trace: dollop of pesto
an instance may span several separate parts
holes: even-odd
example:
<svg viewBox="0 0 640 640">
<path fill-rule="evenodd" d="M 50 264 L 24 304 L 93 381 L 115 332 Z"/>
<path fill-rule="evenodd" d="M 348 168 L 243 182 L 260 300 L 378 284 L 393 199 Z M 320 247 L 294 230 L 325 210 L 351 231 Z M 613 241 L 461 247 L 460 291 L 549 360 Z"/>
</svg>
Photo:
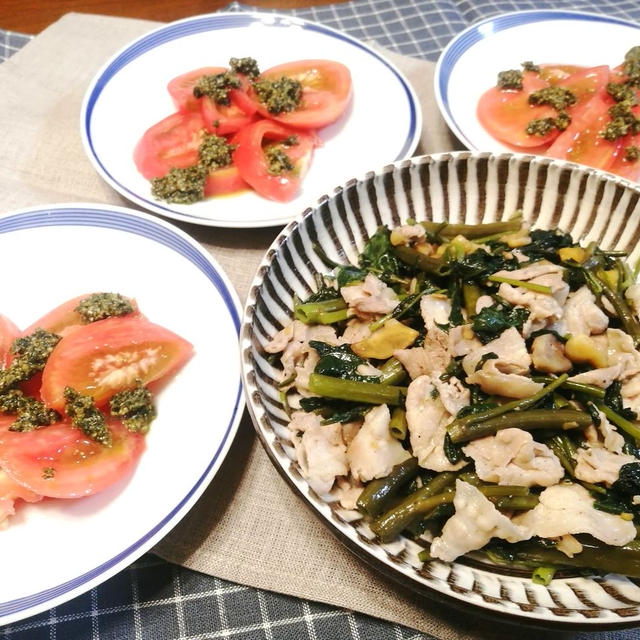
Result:
<svg viewBox="0 0 640 640">
<path fill-rule="evenodd" d="M 631 106 L 625 101 L 616 104 L 608 109 L 611 120 L 600 134 L 605 139 L 609 141 L 614 141 L 629 134 L 636 135 L 640 130 L 640 119 L 636 118 L 631 110 Z"/>
<path fill-rule="evenodd" d="M 185 204 L 190 204 L 204 199 L 204 188 L 207 170 L 200 165 L 190 167 L 170 169 L 166 176 L 159 178 L 153 178 L 151 181 L 151 189 L 152 195 L 156 198 L 170 203 Z"/>
<path fill-rule="evenodd" d="M 124 390 L 114 395 L 110 401 L 110 411 L 112 415 L 120 417 L 124 425 L 131 431 L 142 433 L 144 434 L 148 432 L 152 421 L 156 418 L 157 414 L 155 407 L 152 402 L 152 396 L 149 390 L 142 385 L 141 381 L 137 381 L 137 386 L 133 389 Z"/>
<path fill-rule="evenodd" d="M 528 98 L 529 104 L 536 105 L 549 105 L 558 111 L 562 111 L 576 103 L 577 99 L 574 93 L 565 87 L 558 86 L 556 85 L 540 89 L 531 93 Z"/>
<path fill-rule="evenodd" d="M 551 130 L 556 129 L 563 131 L 568 127 L 571 122 L 571 118 L 566 111 L 560 111 L 556 117 L 549 117 L 531 120 L 526 127 L 526 131 L 529 135 L 546 136 Z"/>
<path fill-rule="evenodd" d="M 637 162 L 640 157 L 640 147 L 634 145 L 630 145 L 625 148 L 625 159 L 629 162 Z"/>
<path fill-rule="evenodd" d="M 522 71 L 514 69 L 499 72 L 497 78 L 497 88 L 505 90 L 522 90 L 523 86 L 522 84 L 523 76 Z"/>
<path fill-rule="evenodd" d="M 74 310 L 82 317 L 84 321 L 88 323 L 114 316 L 120 316 L 132 313 L 134 309 L 130 301 L 120 294 L 103 292 L 93 294 L 81 300 Z"/>
<path fill-rule="evenodd" d="M 17 419 L 9 428 L 10 431 L 16 431 L 23 432 L 32 431 L 40 427 L 47 426 L 52 424 L 61 418 L 57 411 L 47 408 L 43 403 L 32 397 L 25 395 L 20 389 L 10 389 L 0 395 L 0 411 L 7 414 L 13 415 L 17 415 Z"/>
<path fill-rule="evenodd" d="M 232 153 L 237 146 L 229 144 L 225 138 L 217 135 L 208 135 L 203 140 L 198 150 L 199 164 L 209 171 L 225 167 L 231 164 L 232 160 Z"/>
<path fill-rule="evenodd" d="M 217 104 L 228 106 L 230 105 L 229 91 L 232 89 L 237 89 L 241 87 L 241 82 L 235 73 L 226 71 L 221 73 L 212 75 L 205 75 L 198 79 L 193 89 L 193 95 L 197 98 L 208 96 Z"/>
<path fill-rule="evenodd" d="M 287 172 L 294 170 L 295 166 L 289 157 L 281 146 L 274 146 L 265 148 L 265 158 L 267 165 L 267 170 L 270 175 L 281 175 Z"/>
<path fill-rule="evenodd" d="M 624 72 L 628 77 L 628 82 L 633 86 L 640 86 L 640 46 L 633 46 L 625 55 L 625 59 L 623 67 Z"/>
<path fill-rule="evenodd" d="M 229 66 L 232 72 L 246 75 L 252 78 L 257 78 L 260 74 L 259 68 L 257 62 L 254 58 L 250 57 L 236 58 L 232 57 L 229 61 Z"/>
<path fill-rule="evenodd" d="M 57 335 L 42 329 L 38 329 L 33 333 L 15 340 L 11 347 L 11 352 L 15 357 L 9 367 L 0 371 L 0 394 L 6 391 L 18 383 L 27 380 L 43 369 L 50 354 L 61 338 Z"/>
<path fill-rule="evenodd" d="M 269 112 L 274 115 L 285 112 L 290 112 L 299 107 L 302 101 L 302 84 L 298 81 L 284 76 L 276 80 L 269 80 L 265 79 L 254 82 L 253 87 L 261 103 L 263 103 Z"/>
<path fill-rule="evenodd" d="M 55 470 L 52 466 L 48 466 L 43 468 L 42 478 L 46 480 L 51 479 L 55 477 Z"/>
<path fill-rule="evenodd" d="M 531 61 L 525 61 L 521 63 L 524 72 L 525 71 L 526 71 L 538 73 L 540 72 L 540 66 L 535 64 Z"/>
<path fill-rule="evenodd" d="M 64 391 L 64 396 L 66 401 L 65 408 L 65 412 L 71 421 L 72 425 L 80 429 L 88 436 L 97 442 L 108 447 L 112 447 L 112 435 L 106 424 L 105 418 L 101 411 L 96 407 L 92 397 L 88 395 L 84 395 L 79 393 L 72 388 L 67 386 Z"/>
<path fill-rule="evenodd" d="M 638 104 L 637 92 L 625 82 L 619 83 L 610 82 L 606 86 L 607 93 L 617 102 L 625 102 L 633 106 Z"/>
</svg>

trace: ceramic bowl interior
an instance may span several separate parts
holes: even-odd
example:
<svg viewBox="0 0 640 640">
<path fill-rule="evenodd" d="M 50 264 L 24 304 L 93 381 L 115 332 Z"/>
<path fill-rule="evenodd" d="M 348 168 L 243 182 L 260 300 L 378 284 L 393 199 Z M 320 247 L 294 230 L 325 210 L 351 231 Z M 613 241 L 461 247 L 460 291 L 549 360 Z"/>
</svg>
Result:
<svg viewBox="0 0 640 640">
<path fill-rule="evenodd" d="M 640 255 L 640 188 L 590 169 L 545 158 L 519 155 L 462 152 L 412 158 L 349 182 L 305 212 L 282 231 L 266 255 L 256 275 L 246 306 L 241 339 L 245 388 L 255 428 L 271 460 L 289 484 L 342 541 L 359 556 L 412 589 L 439 599 L 480 606 L 485 612 L 519 617 L 520 621 L 539 624 L 596 628 L 638 625 L 640 621 L 640 587 L 631 580 L 617 575 L 594 578 L 569 575 L 555 579 L 548 587 L 531 583 L 529 574 L 514 574 L 501 568 L 465 559 L 450 564 L 438 561 L 423 565 L 418 559 L 419 545 L 403 537 L 389 544 L 381 544 L 358 512 L 342 509 L 339 504 L 313 492 L 300 473 L 287 428 L 288 421 L 277 390 L 278 372 L 266 357 L 263 348 L 281 328 L 291 322 L 294 294 L 304 299 L 315 289 L 314 274 L 329 271 L 314 248 L 318 245 L 328 257 L 340 263 L 356 263 L 358 254 L 379 225 L 395 226 L 408 219 L 477 223 L 508 219 L 517 209 L 538 228 L 559 228 L 584 241 L 596 241 L 602 248 L 626 250 L 633 265 Z"/>
</svg>

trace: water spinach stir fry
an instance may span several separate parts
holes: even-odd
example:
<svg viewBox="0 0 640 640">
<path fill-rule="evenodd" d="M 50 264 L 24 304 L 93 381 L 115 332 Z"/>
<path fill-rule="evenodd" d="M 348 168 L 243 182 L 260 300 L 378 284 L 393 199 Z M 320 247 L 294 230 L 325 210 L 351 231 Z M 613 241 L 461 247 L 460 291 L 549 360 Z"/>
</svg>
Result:
<svg viewBox="0 0 640 640">
<path fill-rule="evenodd" d="M 335 264 L 317 249 L 331 272 L 318 278 L 317 292 L 293 305 L 295 318 L 264 347 L 281 368 L 281 398 L 290 418 L 288 433 L 302 473 L 315 493 L 361 511 L 380 540 L 387 543 L 403 533 L 425 546 L 419 559 L 450 561 L 474 551 L 495 563 L 532 568 L 534 581 L 548 583 L 560 567 L 640 577 L 640 545 L 635 524 L 640 522 L 640 321 L 640 290 L 622 252 L 606 251 L 592 243 L 582 247 L 563 231 L 531 230 L 518 216 L 508 221 L 476 225 L 409 221 L 397 229 L 380 228 L 364 247 L 357 266 Z"/>
</svg>

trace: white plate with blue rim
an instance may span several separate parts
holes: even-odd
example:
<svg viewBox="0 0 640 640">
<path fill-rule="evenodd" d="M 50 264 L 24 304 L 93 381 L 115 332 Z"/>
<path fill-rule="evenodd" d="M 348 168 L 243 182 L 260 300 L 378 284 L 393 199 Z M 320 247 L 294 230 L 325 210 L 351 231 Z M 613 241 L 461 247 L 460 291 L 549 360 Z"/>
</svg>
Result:
<svg viewBox="0 0 640 640">
<path fill-rule="evenodd" d="M 573 64 L 586 67 L 602 65 L 617 66 L 623 61 L 625 53 L 632 47 L 640 44 L 640 25 L 625 20 L 598 14 L 560 10 L 532 10 L 504 14 L 482 20 L 458 34 L 444 49 L 437 63 L 434 78 L 434 91 L 441 114 L 453 132 L 469 150 L 510 151 L 514 149 L 493 138 L 478 121 L 476 110 L 481 95 L 495 84 L 498 72 L 507 69 L 517 69 L 524 60 L 536 63 Z"/>
<path fill-rule="evenodd" d="M 148 210 L 178 220 L 204 225 L 226 227 L 263 227 L 285 224 L 317 198 L 331 191 L 347 177 L 363 173 L 372 166 L 379 166 L 411 156 L 418 143 L 422 125 L 417 97 L 403 74 L 380 53 L 352 37 L 328 27 L 298 18 L 274 14 L 231 12 L 197 16 L 163 26 L 137 39 L 115 54 L 96 75 L 86 93 L 81 114 L 81 132 L 86 153 L 100 175 L 117 191 L 131 201 Z M 194 69 L 209 66 L 226 66 L 230 57 L 254 57 L 262 69 L 299 59 L 327 59 L 341 61 L 350 68 L 353 90 L 352 100 L 344 115 L 335 123 L 319 131 L 323 145 L 315 150 L 314 157 L 297 196 L 286 204 L 267 200 L 250 191 L 187 205 L 171 204 L 155 200 L 151 194 L 150 183 L 137 170 L 133 161 L 133 149 L 143 133 L 152 125 L 176 110 L 165 87 L 169 80 Z"/>
<path fill-rule="evenodd" d="M 192 342 L 196 354 L 156 397 L 158 415 L 146 437 L 146 447 L 135 470 L 101 493 L 75 500 L 47 500 L 31 504 L 21 503 L 5 529 L 0 530 L 0 624 L 10 623 L 58 605 L 86 591 L 125 568 L 167 534 L 191 508 L 218 471 L 234 437 L 244 408 L 237 343 L 240 320 L 239 301 L 228 278 L 208 253 L 182 231 L 159 218 L 120 207 L 91 204 L 71 204 L 27 209 L 0 216 L 0 263 L 20 267 L 18 276 L 4 279 L 2 312 L 22 329 L 67 299 L 92 291 L 116 291 L 136 299 L 141 312 L 151 321 L 164 326 Z M 39 257 L 25 263 L 25 255 Z"/>
</svg>

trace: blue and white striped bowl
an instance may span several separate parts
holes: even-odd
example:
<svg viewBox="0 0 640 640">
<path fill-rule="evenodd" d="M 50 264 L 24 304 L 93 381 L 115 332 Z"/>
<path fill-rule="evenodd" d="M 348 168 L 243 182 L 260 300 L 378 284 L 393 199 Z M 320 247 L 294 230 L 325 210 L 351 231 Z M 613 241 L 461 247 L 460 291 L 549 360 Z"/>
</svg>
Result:
<svg viewBox="0 0 640 640">
<path fill-rule="evenodd" d="M 408 218 L 470 223 L 489 222 L 508 218 L 518 209 L 539 228 L 560 227 L 585 241 L 596 241 L 601 247 L 629 251 L 632 264 L 640 257 L 640 188 L 593 170 L 545 158 L 521 155 L 460 152 L 419 157 L 394 164 L 358 180 L 352 180 L 321 199 L 283 230 L 267 253 L 257 272 L 246 304 L 241 336 L 243 375 L 249 407 L 257 433 L 273 463 L 291 487 L 343 543 L 364 560 L 405 586 L 425 595 L 458 605 L 475 604 L 479 613 L 506 616 L 528 624 L 595 629 L 630 626 L 640 624 L 640 587 L 625 577 L 610 575 L 598 579 L 570 575 L 555 579 L 549 587 L 531 583 L 529 575 L 515 575 L 500 568 L 467 559 L 450 564 L 438 561 L 422 565 L 417 556 L 420 547 L 406 538 L 382 545 L 356 511 L 347 511 L 315 494 L 301 475 L 288 435 L 287 416 L 279 400 L 278 372 L 265 356 L 264 347 L 292 318 L 293 296 L 305 299 L 314 288 L 314 274 L 328 271 L 312 246 L 319 245 L 327 256 L 338 263 L 355 262 L 369 236 L 381 225 L 395 226 Z"/>
</svg>

